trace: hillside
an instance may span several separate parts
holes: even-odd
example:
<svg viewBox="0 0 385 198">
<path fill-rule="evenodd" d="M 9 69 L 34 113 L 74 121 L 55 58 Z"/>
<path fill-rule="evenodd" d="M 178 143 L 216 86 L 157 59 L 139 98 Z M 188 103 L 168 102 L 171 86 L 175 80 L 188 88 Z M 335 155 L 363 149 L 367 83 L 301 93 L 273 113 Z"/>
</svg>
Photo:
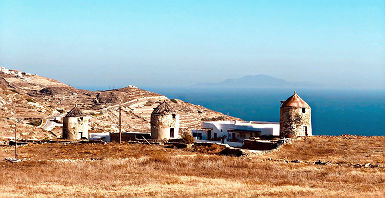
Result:
<svg viewBox="0 0 385 198">
<path fill-rule="evenodd" d="M 150 118 L 152 110 L 165 100 L 170 100 L 172 104 L 178 111 L 181 116 L 181 126 L 182 130 L 186 130 L 200 127 L 202 120 L 206 120 L 239 119 L 216 112 L 198 105 L 194 105 L 177 99 L 169 99 L 165 96 L 144 90 L 131 86 L 119 89 L 100 91 L 91 91 L 78 89 L 52 79 L 19 71 L 0 68 L 0 111 L 1 116 L 0 123 L 0 139 L 5 139 L 13 136 L 15 123 L 17 124 L 20 137 L 25 139 L 60 138 L 62 129 L 61 122 L 66 113 L 76 104 L 87 114 L 91 117 L 90 122 L 91 128 L 90 132 L 118 132 L 118 106 L 122 105 L 122 127 L 123 131 L 131 131 L 150 132 Z"/>
</svg>

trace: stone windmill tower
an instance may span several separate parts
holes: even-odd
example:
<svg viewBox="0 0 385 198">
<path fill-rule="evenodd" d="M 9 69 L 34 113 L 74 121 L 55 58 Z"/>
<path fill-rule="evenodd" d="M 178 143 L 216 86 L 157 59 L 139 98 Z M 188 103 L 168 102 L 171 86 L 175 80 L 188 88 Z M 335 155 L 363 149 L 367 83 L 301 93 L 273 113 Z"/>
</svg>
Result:
<svg viewBox="0 0 385 198">
<path fill-rule="evenodd" d="M 151 135 L 152 139 L 156 139 L 160 140 L 167 139 L 174 139 L 179 138 L 179 117 L 180 117 L 175 110 L 170 104 L 165 101 L 164 102 L 160 104 L 157 108 L 155 108 L 151 115 Z"/>
<path fill-rule="evenodd" d="M 72 109 L 72 110 L 68 112 L 66 116 L 63 119 L 63 137 L 64 139 L 75 140 L 84 139 L 88 139 L 89 118 L 85 116 L 81 110 L 76 106 Z"/>
<path fill-rule="evenodd" d="M 280 114 L 280 137 L 287 137 L 294 138 L 300 136 L 312 136 L 311 113 L 311 109 L 309 105 L 295 93 L 285 101 L 281 101 Z"/>
</svg>

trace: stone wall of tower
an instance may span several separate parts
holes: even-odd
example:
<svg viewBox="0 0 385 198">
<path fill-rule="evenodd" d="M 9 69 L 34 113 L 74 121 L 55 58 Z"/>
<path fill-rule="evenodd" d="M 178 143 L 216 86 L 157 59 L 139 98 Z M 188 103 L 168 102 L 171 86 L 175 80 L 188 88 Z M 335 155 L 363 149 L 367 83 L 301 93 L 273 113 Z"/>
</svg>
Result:
<svg viewBox="0 0 385 198">
<path fill-rule="evenodd" d="M 173 114 L 176 116 L 175 117 L 174 119 L 172 114 L 155 114 L 151 115 L 151 135 L 152 139 L 156 139 L 160 140 L 167 139 L 174 139 L 179 138 L 179 117 L 181 117 L 177 114 Z M 170 137 L 170 132 L 171 128 L 174 128 L 174 137 Z"/>
<path fill-rule="evenodd" d="M 311 109 L 309 108 L 304 108 L 305 112 L 303 112 L 303 108 L 293 107 L 281 107 L 280 112 L 280 136 L 283 137 L 289 137 L 294 138 L 298 136 L 310 136 L 312 135 L 311 114 Z"/>
<path fill-rule="evenodd" d="M 74 140 L 78 140 L 82 138 L 84 138 L 88 139 L 89 119 L 88 117 L 64 117 L 63 120 L 63 138 L 65 139 Z"/>
</svg>

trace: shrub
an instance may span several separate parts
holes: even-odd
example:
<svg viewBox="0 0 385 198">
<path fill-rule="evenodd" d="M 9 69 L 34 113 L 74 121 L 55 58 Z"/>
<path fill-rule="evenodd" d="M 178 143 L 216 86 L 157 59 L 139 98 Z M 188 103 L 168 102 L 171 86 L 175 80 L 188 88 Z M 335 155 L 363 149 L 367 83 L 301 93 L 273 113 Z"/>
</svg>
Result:
<svg viewBox="0 0 385 198">
<path fill-rule="evenodd" d="M 96 112 L 91 112 L 90 115 L 96 117 L 104 115 L 103 114 L 102 112 L 94 113 Z"/>
<path fill-rule="evenodd" d="M 43 138 L 42 141 L 49 141 L 51 139 L 47 136 Z"/>
<path fill-rule="evenodd" d="M 42 122 L 42 120 L 40 119 L 38 120 L 33 120 L 28 123 L 29 124 L 33 126 L 40 126 Z"/>
<path fill-rule="evenodd" d="M 25 99 L 29 102 L 35 103 L 36 101 L 35 100 L 31 98 L 29 98 Z"/>
<path fill-rule="evenodd" d="M 217 121 L 226 120 L 226 117 L 224 116 L 218 116 L 216 117 L 208 118 L 207 117 L 205 118 L 200 119 L 203 121 Z"/>
<path fill-rule="evenodd" d="M 184 143 L 189 144 L 191 144 L 195 142 L 195 140 L 193 136 L 192 137 L 191 133 L 187 132 L 183 132 L 181 135 L 181 137 L 184 142 Z"/>
</svg>

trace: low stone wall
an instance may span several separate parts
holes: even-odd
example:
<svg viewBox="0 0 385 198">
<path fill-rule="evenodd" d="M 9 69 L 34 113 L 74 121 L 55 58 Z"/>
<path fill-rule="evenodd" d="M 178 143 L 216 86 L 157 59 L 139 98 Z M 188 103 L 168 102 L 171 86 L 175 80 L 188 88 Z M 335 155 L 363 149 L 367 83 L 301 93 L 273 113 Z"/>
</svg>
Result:
<svg viewBox="0 0 385 198">
<path fill-rule="evenodd" d="M 254 140 L 250 140 L 246 139 L 245 141 L 244 139 L 244 143 L 242 147 L 243 149 L 258 150 L 271 150 L 277 148 L 279 144 L 278 145 L 278 141 L 266 141 Z"/>
<path fill-rule="evenodd" d="M 122 141 L 132 141 L 140 139 L 142 139 L 146 138 L 147 140 L 151 139 L 151 135 L 148 133 L 122 133 Z M 120 133 L 110 133 L 110 138 L 111 142 L 119 142 L 120 137 L 119 134 Z"/>
</svg>

